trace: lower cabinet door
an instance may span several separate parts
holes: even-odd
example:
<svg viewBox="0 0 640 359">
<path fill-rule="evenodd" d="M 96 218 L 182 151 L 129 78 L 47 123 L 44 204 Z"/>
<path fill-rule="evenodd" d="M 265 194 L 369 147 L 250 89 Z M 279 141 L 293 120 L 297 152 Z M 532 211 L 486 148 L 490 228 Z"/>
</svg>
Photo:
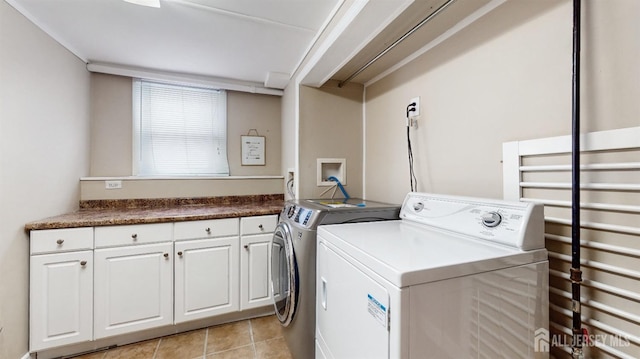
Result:
<svg viewBox="0 0 640 359">
<path fill-rule="evenodd" d="M 240 305 L 242 310 L 264 306 L 273 305 L 271 293 L 269 286 L 271 275 L 270 270 L 271 246 L 272 234 L 266 234 L 262 235 L 243 236 L 241 242 L 242 242 L 240 272 L 241 270 L 240 291 L 241 301 Z"/>
<path fill-rule="evenodd" d="M 33 352 L 58 346 L 92 340 L 93 282 L 93 251 L 88 251 L 73 252 L 30 256 L 30 339 L 29 350 Z"/>
<path fill-rule="evenodd" d="M 179 323 L 226 313 L 239 310 L 238 299 L 239 284 L 238 265 L 238 251 L 239 241 L 238 236 L 175 242 L 175 323 Z"/>
<path fill-rule="evenodd" d="M 109 248 L 95 250 L 94 303 L 94 331 L 96 339 L 172 324 L 173 320 L 173 242 Z"/>
</svg>

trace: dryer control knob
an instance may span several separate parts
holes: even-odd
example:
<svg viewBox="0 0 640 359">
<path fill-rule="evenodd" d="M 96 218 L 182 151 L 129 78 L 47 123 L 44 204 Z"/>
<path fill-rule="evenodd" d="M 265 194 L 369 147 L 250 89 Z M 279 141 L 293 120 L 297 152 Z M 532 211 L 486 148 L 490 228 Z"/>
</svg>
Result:
<svg viewBox="0 0 640 359">
<path fill-rule="evenodd" d="M 296 209 L 296 207 L 295 205 L 291 205 L 288 209 L 287 213 L 287 217 L 290 218 L 292 218 L 295 213 Z"/>
<path fill-rule="evenodd" d="M 500 213 L 496 212 L 488 212 L 482 215 L 482 224 L 488 227 L 494 227 L 498 226 L 501 222 L 502 221 L 502 217 Z"/>
<path fill-rule="evenodd" d="M 418 202 L 413 204 L 413 210 L 416 212 L 421 212 L 424 208 L 424 203 L 422 202 Z"/>
</svg>

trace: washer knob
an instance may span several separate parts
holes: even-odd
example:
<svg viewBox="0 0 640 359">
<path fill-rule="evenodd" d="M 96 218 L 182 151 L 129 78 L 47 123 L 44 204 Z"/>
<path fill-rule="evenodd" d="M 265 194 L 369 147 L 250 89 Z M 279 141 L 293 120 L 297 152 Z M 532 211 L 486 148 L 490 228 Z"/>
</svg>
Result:
<svg viewBox="0 0 640 359">
<path fill-rule="evenodd" d="M 500 213 L 496 212 L 488 212 L 482 215 L 482 224 L 488 227 L 494 227 L 498 226 L 501 222 L 502 221 L 502 217 Z"/>
<path fill-rule="evenodd" d="M 295 213 L 296 209 L 296 207 L 295 205 L 291 205 L 288 209 L 287 213 L 287 217 L 290 218 L 292 218 Z"/>
<path fill-rule="evenodd" d="M 419 212 L 423 210 L 424 208 L 424 203 L 422 202 L 418 202 L 413 204 L 413 209 L 415 212 Z"/>
</svg>

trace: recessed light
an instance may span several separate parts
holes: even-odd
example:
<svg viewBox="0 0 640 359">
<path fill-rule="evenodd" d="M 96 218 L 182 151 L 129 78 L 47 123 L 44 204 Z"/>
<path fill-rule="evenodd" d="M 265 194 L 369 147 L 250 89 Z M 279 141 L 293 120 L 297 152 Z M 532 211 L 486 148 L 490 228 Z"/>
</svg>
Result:
<svg viewBox="0 0 640 359">
<path fill-rule="evenodd" d="M 131 3 L 133 4 L 151 7 L 158 8 L 160 8 L 160 0 L 125 0 L 123 1 Z"/>
</svg>

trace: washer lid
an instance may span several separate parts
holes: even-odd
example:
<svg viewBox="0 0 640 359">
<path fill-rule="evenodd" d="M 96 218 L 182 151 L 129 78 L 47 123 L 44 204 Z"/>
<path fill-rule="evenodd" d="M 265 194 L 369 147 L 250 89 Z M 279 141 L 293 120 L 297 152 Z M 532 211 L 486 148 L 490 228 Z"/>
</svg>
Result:
<svg viewBox="0 0 640 359">
<path fill-rule="evenodd" d="M 516 248 L 476 239 L 472 237 L 443 231 L 403 220 L 391 221 L 320 226 L 318 230 L 319 240 L 326 243 L 329 247 L 339 249 L 355 260 L 359 264 L 370 269 L 397 287 L 403 287 L 522 265 L 547 260 L 547 253 L 545 249 L 526 251 Z"/>
</svg>

